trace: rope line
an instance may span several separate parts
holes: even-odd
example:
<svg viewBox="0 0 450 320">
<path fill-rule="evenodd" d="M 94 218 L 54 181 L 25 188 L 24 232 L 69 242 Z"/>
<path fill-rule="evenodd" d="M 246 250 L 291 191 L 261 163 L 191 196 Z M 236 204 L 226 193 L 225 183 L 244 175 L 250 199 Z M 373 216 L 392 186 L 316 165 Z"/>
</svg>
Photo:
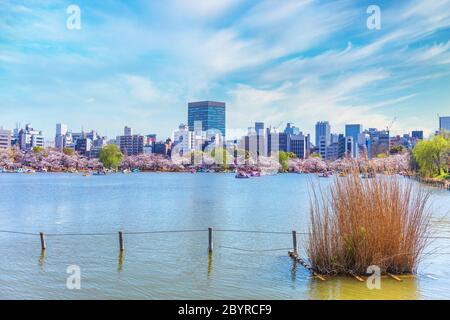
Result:
<svg viewBox="0 0 450 320">
<path fill-rule="evenodd" d="M 268 231 L 250 230 L 245 230 L 227 229 L 213 229 L 214 232 L 227 232 L 246 233 L 250 233 L 269 234 L 291 234 L 291 232 L 275 231 Z M 296 233 L 299 234 L 303 234 L 301 233 Z"/>
<path fill-rule="evenodd" d="M 254 250 L 250 249 L 246 249 L 234 247 L 224 246 L 220 245 L 217 247 L 222 248 L 230 249 L 234 250 L 250 252 L 262 252 L 275 251 L 288 250 L 292 250 L 292 248 L 291 247 L 287 248 L 282 248 L 266 249 Z"/>
<path fill-rule="evenodd" d="M 105 232 L 103 233 L 49 233 L 45 233 L 46 236 L 54 237 L 63 236 L 98 236 L 111 235 L 115 235 L 118 233 L 116 232 Z"/>
<path fill-rule="evenodd" d="M 207 232 L 207 229 L 187 229 L 185 230 L 165 230 L 143 231 L 123 231 L 123 235 L 130 234 L 128 235 L 151 234 L 179 233 Z M 225 229 L 213 229 L 214 232 L 248 233 L 263 234 L 278 234 L 287 235 L 293 233 L 288 231 L 273 231 L 251 230 Z M 45 233 L 46 236 L 54 237 L 61 236 L 98 236 L 115 235 L 119 232 L 111 232 L 89 233 L 77 233 Z M 25 235 L 39 235 L 39 233 L 33 232 L 27 232 L 8 230 L 0 230 L 0 233 L 18 234 Z M 423 238 L 434 239 L 450 239 L 450 236 L 429 236 Z M 309 232 L 297 232 L 297 235 L 309 235 Z"/>
<path fill-rule="evenodd" d="M 2 230 L 0 230 L 0 233 L 7 233 L 14 234 L 31 235 L 39 235 L 39 233 L 22 232 L 18 231 Z"/>
<path fill-rule="evenodd" d="M 205 229 L 196 229 L 192 230 L 174 230 L 156 231 L 139 231 L 127 232 L 123 232 L 123 234 L 154 234 L 173 233 L 181 233 L 200 232 L 206 232 L 209 230 Z"/>
</svg>

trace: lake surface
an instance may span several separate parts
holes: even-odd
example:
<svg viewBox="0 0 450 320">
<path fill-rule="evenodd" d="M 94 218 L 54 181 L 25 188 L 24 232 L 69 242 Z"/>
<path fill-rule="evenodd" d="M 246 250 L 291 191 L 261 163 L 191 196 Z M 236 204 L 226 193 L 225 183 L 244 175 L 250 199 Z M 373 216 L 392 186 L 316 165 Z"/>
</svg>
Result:
<svg viewBox="0 0 450 320">
<path fill-rule="evenodd" d="M 0 233 L 0 299 L 349 299 L 450 299 L 450 239 L 434 239 L 421 263 L 417 277 L 399 282 L 383 277 L 380 289 L 369 290 L 365 284 L 349 278 L 329 278 L 326 282 L 312 278 L 307 270 L 299 265 L 295 266 L 286 252 L 292 245 L 290 230 L 306 231 L 308 226 L 309 190 L 311 181 L 318 181 L 313 175 L 283 174 L 251 179 L 236 179 L 230 174 L 142 173 L 84 177 L 77 174 L 0 174 L 0 229 L 35 233 L 41 231 L 49 234 L 86 233 L 113 233 L 104 235 L 64 236 L 47 236 L 47 251 L 41 255 L 39 236 L 4 233 Z M 450 192 L 434 189 L 432 199 L 434 236 L 450 237 Z M 125 251 L 120 257 L 117 232 L 121 229 L 125 232 L 163 230 L 205 230 L 209 227 L 224 230 L 251 230 L 287 232 L 270 234 L 258 233 L 214 232 L 214 253 L 208 256 L 208 232 L 145 234 L 125 234 Z M 81 271 L 81 290 L 69 290 L 66 286 L 69 265 L 78 265 Z M 320 183 L 326 185 L 332 179 L 321 179 Z M 303 236 L 299 236 L 300 247 L 305 244 Z"/>
</svg>

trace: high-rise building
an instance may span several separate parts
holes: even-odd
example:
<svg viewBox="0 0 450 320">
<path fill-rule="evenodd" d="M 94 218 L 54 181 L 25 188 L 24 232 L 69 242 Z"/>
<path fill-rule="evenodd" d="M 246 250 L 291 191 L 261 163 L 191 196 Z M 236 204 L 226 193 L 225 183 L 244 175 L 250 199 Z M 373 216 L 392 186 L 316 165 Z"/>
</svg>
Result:
<svg viewBox="0 0 450 320">
<path fill-rule="evenodd" d="M 329 145 L 330 144 L 331 136 L 331 129 L 328 121 L 323 121 L 321 122 L 317 122 L 315 128 L 315 135 L 316 147 L 319 147 L 321 143 L 320 141 L 323 140 L 322 142 L 325 146 L 325 147 Z"/>
<path fill-rule="evenodd" d="M 356 153 L 355 150 L 356 144 L 354 141 L 352 136 L 346 136 L 345 139 L 345 153 L 347 157 L 352 158 L 356 157 Z"/>
<path fill-rule="evenodd" d="M 358 156 L 358 143 L 359 137 L 363 130 L 363 126 L 360 124 L 346 124 L 345 127 L 345 136 L 346 138 L 351 137 L 353 142 L 351 157 L 352 157 L 354 158 Z"/>
<path fill-rule="evenodd" d="M 325 159 L 330 161 L 334 161 L 338 159 L 339 157 L 339 143 L 337 142 L 332 142 L 326 149 L 326 155 Z"/>
<path fill-rule="evenodd" d="M 101 136 L 94 130 L 87 133 L 83 131 L 78 133 L 67 132 L 65 139 L 67 140 L 64 147 L 69 148 L 73 148 L 80 154 L 90 158 L 98 158 L 100 154 L 101 149 L 108 144 L 117 144 L 117 140 L 112 140 L 108 142 L 106 136 Z"/>
<path fill-rule="evenodd" d="M 264 135 L 264 129 L 265 127 L 264 122 L 255 122 L 255 130 L 257 135 Z"/>
<path fill-rule="evenodd" d="M 215 130 L 221 133 L 222 137 L 226 135 L 225 118 L 226 105 L 224 102 L 204 101 L 198 102 L 192 102 L 188 103 L 188 123 L 189 131 L 197 131 L 196 122 L 201 121 L 201 131 L 210 131 Z"/>
<path fill-rule="evenodd" d="M 263 122 L 255 122 L 256 140 L 256 151 L 258 156 L 265 156 L 267 155 L 266 148 L 267 142 L 266 144 L 267 139 L 266 134 L 266 130 L 264 130 L 265 126 Z"/>
<path fill-rule="evenodd" d="M 288 136 L 286 133 L 282 132 L 271 132 L 268 134 L 267 141 L 267 146 L 268 156 L 274 156 L 277 152 L 281 151 L 288 152 Z"/>
<path fill-rule="evenodd" d="M 326 154 L 325 159 L 328 160 L 332 161 L 336 160 L 345 156 L 346 152 L 346 139 L 343 134 L 338 134 L 337 137 L 333 143 L 326 147 Z"/>
<path fill-rule="evenodd" d="M 144 136 L 142 135 L 137 135 L 139 134 L 132 135 L 132 129 L 128 127 L 124 127 L 124 135 L 120 136 L 117 137 L 117 144 L 124 155 L 135 155 L 142 154 L 144 151 Z"/>
<path fill-rule="evenodd" d="M 56 133 L 57 137 L 59 135 L 64 135 L 68 132 L 68 128 L 66 124 L 58 123 L 60 124 L 56 124 Z"/>
<path fill-rule="evenodd" d="M 1 126 L 0 128 L 0 149 L 6 149 L 11 147 L 11 131 L 9 130 L 4 130 Z"/>
<path fill-rule="evenodd" d="M 75 151 L 76 151 L 81 155 L 85 156 L 89 156 L 91 151 L 93 147 L 93 143 L 92 139 L 88 138 L 86 134 L 81 135 L 83 136 L 77 138 L 75 142 L 75 147 L 74 145 Z"/>
<path fill-rule="evenodd" d="M 308 142 L 308 137 L 304 135 L 301 133 L 293 135 L 288 135 L 288 151 L 293 153 L 299 158 L 306 159 L 309 153 Z"/>
<path fill-rule="evenodd" d="M 423 131 L 421 130 L 415 130 L 417 131 L 412 131 L 411 136 L 413 139 L 418 140 L 423 140 Z"/>
<path fill-rule="evenodd" d="M 18 140 L 19 146 L 21 150 L 30 150 L 34 148 L 35 147 L 43 147 L 45 146 L 44 137 L 42 131 L 37 130 L 33 129 L 32 125 L 30 124 L 25 125 L 25 129 L 21 129 L 18 133 Z"/>
<path fill-rule="evenodd" d="M 371 158 L 376 157 L 380 154 L 389 154 L 390 148 L 390 135 L 388 130 L 379 130 L 372 128 L 370 129 L 369 129 L 368 133 L 370 137 L 370 145 L 368 149 L 368 156 Z"/>
<path fill-rule="evenodd" d="M 289 135 L 296 135 L 300 134 L 300 132 L 299 128 L 295 127 L 292 123 L 287 123 L 287 125 L 284 131 L 284 133 L 288 134 Z"/>
<path fill-rule="evenodd" d="M 442 130 L 449 131 L 450 131 L 450 116 L 441 116 L 443 117 L 439 117 L 439 131 L 444 131 Z"/>
<path fill-rule="evenodd" d="M 356 142 L 358 141 L 358 138 L 360 134 L 361 134 L 363 130 L 363 126 L 360 124 L 346 124 L 345 127 L 345 137 L 353 137 L 353 141 Z"/>
<path fill-rule="evenodd" d="M 70 145 L 72 145 L 72 137 L 71 133 L 68 132 L 68 128 L 66 124 L 58 123 L 60 124 L 56 124 L 55 146 L 56 149 L 62 150 Z"/>
<path fill-rule="evenodd" d="M 327 140 L 325 136 L 319 136 L 318 149 L 319 155 L 320 155 L 322 159 L 326 159 L 326 152 L 327 148 L 330 144 L 331 143 L 327 143 Z"/>
</svg>

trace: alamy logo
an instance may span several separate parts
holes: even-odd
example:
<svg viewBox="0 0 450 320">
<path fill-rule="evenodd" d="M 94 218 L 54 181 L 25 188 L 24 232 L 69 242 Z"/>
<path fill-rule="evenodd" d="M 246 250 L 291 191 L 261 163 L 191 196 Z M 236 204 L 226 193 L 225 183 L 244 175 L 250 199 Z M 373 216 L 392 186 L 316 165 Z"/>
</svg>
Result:
<svg viewBox="0 0 450 320">
<path fill-rule="evenodd" d="M 379 6 L 375 5 L 370 5 L 367 9 L 366 13 L 371 15 L 367 18 L 366 26 L 367 25 L 368 30 L 380 30 L 381 28 L 381 10 Z"/>
<path fill-rule="evenodd" d="M 67 289 L 72 290 L 77 290 L 81 289 L 81 270 L 79 266 L 77 265 L 70 265 L 69 267 L 68 265 L 66 272 L 71 275 L 67 278 L 66 285 Z"/>
<path fill-rule="evenodd" d="M 66 21 L 66 25 L 67 29 L 72 30 L 80 30 L 81 28 L 81 11 L 80 6 L 76 5 L 71 4 L 73 5 L 68 6 L 66 12 L 66 13 L 70 15 L 67 19 Z"/>
<path fill-rule="evenodd" d="M 376 289 L 381 289 L 381 272 L 380 267 L 375 265 L 372 265 L 367 268 L 367 274 L 371 274 L 368 278 L 366 282 L 367 288 L 371 290 Z"/>
</svg>

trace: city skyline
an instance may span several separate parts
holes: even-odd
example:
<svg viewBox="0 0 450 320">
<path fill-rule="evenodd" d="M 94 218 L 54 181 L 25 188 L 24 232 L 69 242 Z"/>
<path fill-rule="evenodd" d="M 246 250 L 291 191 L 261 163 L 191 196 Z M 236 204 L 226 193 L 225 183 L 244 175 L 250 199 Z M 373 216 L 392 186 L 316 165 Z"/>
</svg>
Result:
<svg viewBox="0 0 450 320">
<path fill-rule="evenodd" d="M 317 139 L 317 125 L 327 124 L 329 133 L 325 135 L 330 139 L 335 135 L 343 134 L 345 136 L 351 136 L 355 137 L 354 133 L 348 135 L 348 127 L 358 126 L 360 132 L 367 131 L 368 129 L 387 130 L 391 137 L 406 135 L 414 135 L 414 132 L 422 132 L 423 135 L 421 139 L 426 139 L 433 135 L 441 129 L 449 127 L 450 120 L 450 116 L 443 115 L 439 117 L 433 129 L 423 130 L 413 130 L 405 132 L 393 133 L 389 130 L 389 126 L 380 128 L 374 127 L 370 127 L 362 123 L 345 123 L 342 128 L 336 129 L 332 122 L 324 119 L 315 121 L 314 129 L 310 132 L 288 120 L 280 122 L 278 126 L 274 126 L 257 120 L 249 120 L 248 124 L 245 128 L 241 128 L 242 135 L 233 137 L 225 136 L 225 140 L 231 140 L 240 139 L 248 135 L 251 129 L 256 129 L 256 125 L 262 125 L 271 130 L 282 132 L 292 126 L 301 133 L 306 135 L 310 135 L 314 145 L 318 146 Z M 166 136 L 161 135 L 160 133 L 149 130 L 139 131 L 135 132 L 134 128 L 124 123 L 119 131 L 109 136 L 102 134 L 103 132 L 95 127 L 91 128 L 87 128 L 84 126 L 71 128 L 66 122 L 57 121 L 53 123 L 53 128 L 49 133 L 39 129 L 45 140 L 46 145 L 57 143 L 54 139 L 57 134 L 61 131 L 61 126 L 64 127 L 64 132 L 77 133 L 77 134 L 95 132 L 110 140 L 115 138 L 122 134 L 124 130 L 132 130 L 133 134 L 145 136 L 153 135 L 158 137 L 158 141 L 162 141 L 173 136 L 174 132 L 178 130 L 181 125 L 188 127 L 189 131 L 194 130 L 187 125 L 189 121 L 189 116 L 184 121 L 180 121 L 178 125 L 174 128 L 168 129 L 170 133 Z M 0 125 L 0 130 L 4 130 L 8 131 L 12 134 L 15 129 L 19 130 L 31 125 L 37 127 L 32 122 L 16 122 L 15 126 L 11 127 Z M 390 124 L 391 125 L 397 122 L 395 118 Z M 207 129 L 217 129 L 212 127 Z M 429 135 L 424 134 L 428 131 Z M 327 144 L 331 143 L 328 140 Z"/>
<path fill-rule="evenodd" d="M 104 2 L 76 1 L 80 9 L 81 30 L 69 30 L 66 26 L 68 1 L 60 0 L 46 3 L 3 1 L 0 8 L 7 18 L 1 22 L 0 49 L 0 106 L 2 113 L 0 125 L 11 130 L 19 120 L 23 125 L 29 122 L 49 136 L 53 136 L 55 122 L 61 122 L 78 131 L 83 127 L 97 130 L 108 137 L 115 137 L 126 124 L 144 134 L 154 132 L 161 138 L 170 136 L 173 130 L 187 119 L 186 105 L 190 101 L 215 100 L 227 102 L 227 138 L 241 137 L 250 123 L 259 121 L 276 126 L 280 123 L 290 122 L 313 135 L 316 120 L 329 120 L 334 132 L 343 132 L 345 124 L 360 123 L 366 127 L 384 128 L 397 118 L 391 130 L 393 135 L 423 129 L 426 137 L 436 130 L 437 114 L 448 114 L 450 97 L 450 43 L 449 38 L 450 6 L 448 1 L 407 1 L 400 3 L 376 1 L 381 10 L 381 30 L 369 30 L 366 25 L 368 2 L 274 1 L 255 2 L 243 0 L 218 1 L 172 0 L 161 4 L 136 1 L 131 4 L 124 1 Z"/>
</svg>

